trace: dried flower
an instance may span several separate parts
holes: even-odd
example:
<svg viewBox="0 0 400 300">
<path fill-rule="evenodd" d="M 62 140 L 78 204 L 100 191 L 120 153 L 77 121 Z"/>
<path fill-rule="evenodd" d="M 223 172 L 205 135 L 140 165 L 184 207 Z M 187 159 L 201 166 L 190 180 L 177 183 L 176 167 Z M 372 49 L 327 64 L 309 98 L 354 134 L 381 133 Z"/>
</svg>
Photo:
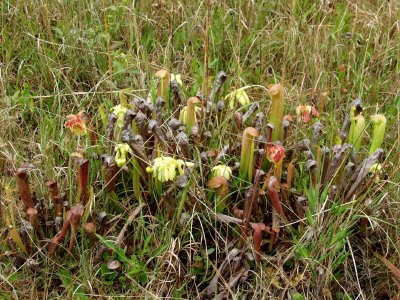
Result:
<svg viewBox="0 0 400 300">
<path fill-rule="evenodd" d="M 64 125 L 66 127 L 70 129 L 73 134 L 80 136 L 86 135 L 87 133 L 86 125 L 84 120 L 82 118 L 84 111 L 82 111 L 75 115 L 72 114 L 67 116 L 68 120 Z"/>
<path fill-rule="evenodd" d="M 318 117 L 319 115 L 319 114 L 316 109 L 312 106 L 308 105 L 301 105 L 296 107 L 296 113 L 298 116 L 298 120 L 302 120 L 307 123 L 311 122 L 311 118 L 310 113 L 311 115 L 311 112 L 314 117 Z"/>
<path fill-rule="evenodd" d="M 117 144 L 114 149 L 115 151 L 115 160 L 116 164 L 119 168 L 123 167 L 126 163 L 127 161 L 127 157 L 128 153 L 132 153 L 132 151 L 129 145 L 125 143 L 123 144 Z"/>
<path fill-rule="evenodd" d="M 283 159 L 285 155 L 285 150 L 283 146 L 279 145 L 272 145 L 274 146 L 269 146 L 267 149 L 267 159 L 271 162 L 276 164 L 281 162 Z"/>
<path fill-rule="evenodd" d="M 249 88 L 249 86 L 246 86 L 235 90 L 227 95 L 226 94 L 225 100 L 229 99 L 229 105 L 230 109 L 233 109 L 235 100 L 241 104 L 241 106 L 244 106 L 250 104 L 250 100 L 246 92 L 245 93 L 245 89 Z"/>
<path fill-rule="evenodd" d="M 153 173 L 153 177 L 158 179 L 161 182 L 165 182 L 176 179 L 177 174 L 176 169 L 178 169 L 179 175 L 184 175 L 183 166 L 189 167 L 193 167 L 195 165 L 189 162 L 185 162 L 179 159 L 175 159 L 171 157 L 166 157 L 162 156 L 153 160 L 152 165 L 146 168 L 147 173 Z"/>
<path fill-rule="evenodd" d="M 229 180 L 232 174 L 232 169 L 225 165 L 221 164 L 212 168 L 214 178 L 216 176 L 220 176 L 226 178 L 224 179 Z"/>
</svg>

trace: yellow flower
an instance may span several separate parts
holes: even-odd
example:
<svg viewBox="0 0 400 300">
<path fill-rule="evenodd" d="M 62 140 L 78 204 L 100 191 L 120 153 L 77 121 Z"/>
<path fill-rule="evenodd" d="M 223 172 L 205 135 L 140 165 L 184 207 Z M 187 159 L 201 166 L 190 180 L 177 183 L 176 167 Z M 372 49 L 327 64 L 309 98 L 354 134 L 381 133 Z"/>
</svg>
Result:
<svg viewBox="0 0 400 300">
<path fill-rule="evenodd" d="M 115 147 L 115 161 L 117 165 L 120 169 L 122 167 L 126 164 L 127 160 L 127 157 L 128 153 L 132 153 L 132 151 L 129 145 L 127 144 L 117 144 Z"/>
<path fill-rule="evenodd" d="M 117 105 L 112 108 L 112 112 L 117 116 L 117 121 L 116 123 L 119 128 L 122 128 L 124 124 L 124 120 L 125 114 L 128 108 L 127 108 L 121 104 L 120 104 L 118 105 Z"/>
<path fill-rule="evenodd" d="M 171 157 L 165 157 L 163 156 L 158 158 L 154 159 L 151 166 L 146 168 L 147 173 L 153 173 L 153 177 L 158 179 L 159 181 L 164 182 L 170 181 L 175 179 L 177 175 L 176 169 L 178 169 L 179 175 L 184 175 L 183 166 L 189 167 L 193 167 L 195 165 L 189 162 L 185 162 L 179 159 L 175 159 Z"/>
<path fill-rule="evenodd" d="M 175 74 L 171 73 L 171 81 L 175 80 L 178 84 L 178 85 L 182 87 L 183 83 L 181 79 L 181 75 L 179 74 Z"/>
<path fill-rule="evenodd" d="M 184 106 L 180 112 L 179 121 L 184 125 L 188 124 L 187 123 L 187 110 L 188 110 L 187 106 Z M 198 106 L 195 106 L 195 124 L 197 121 L 196 115 L 201 113 L 202 108 Z"/>
<path fill-rule="evenodd" d="M 86 135 L 87 133 L 86 125 L 84 120 L 82 118 L 84 112 L 82 111 L 75 115 L 72 114 L 67 116 L 68 120 L 64 125 L 66 127 L 70 129 L 72 133 L 79 136 Z"/>
<path fill-rule="evenodd" d="M 231 175 L 232 175 L 232 169 L 229 167 L 225 165 L 221 164 L 222 165 L 218 165 L 212 168 L 214 178 L 216 176 L 221 176 L 228 180 L 229 180 Z"/>
<path fill-rule="evenodd" d="M 241 106 L 244 106 L 250 104 L 250 100 L 246 92 L 244 91 L 250 86 L 247 86 L 240 88 L 228 94 L 225 98 L 225 99 L 229 99 L 229 103 L 230 109 L 233 109 L 235 100 L 241 104 Z"/>
<path fill-rule="evenodd" d="M 377 163 L 376 163 L 370 168 L 369 172 L 375 175 L 375 183 L 379 182 L 380 178 L 379 179 L 379 175 L 381 172 L 382 168 L 381 164 Z"/>
</svg>

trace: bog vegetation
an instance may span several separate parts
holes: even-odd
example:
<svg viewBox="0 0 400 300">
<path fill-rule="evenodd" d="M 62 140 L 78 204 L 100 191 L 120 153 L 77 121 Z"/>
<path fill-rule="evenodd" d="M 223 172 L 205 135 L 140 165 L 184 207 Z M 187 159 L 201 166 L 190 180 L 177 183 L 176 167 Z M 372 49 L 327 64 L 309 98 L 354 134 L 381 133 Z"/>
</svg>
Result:
<svg viewBox="0 0 400 300">
<path fill-rule="evenodd" d="M 5 1 L 1 3 L 2 18 L 0 86 L 2 94 L 0 139 L 1 197 L 0 210 L 1 288 L 0 295 L 4 298 L 88 299 L 100 297 L 212 299 L 398 299 L 400 286 L 399 205 L 399 145 L 400 65 L 399 9 L 397 1 L 291 1 L 291 6 L 279 1 L 264 2 L 216 0 L 198 1 L 60 1 L 53 3 L 30 1 Z"/>
</svg>

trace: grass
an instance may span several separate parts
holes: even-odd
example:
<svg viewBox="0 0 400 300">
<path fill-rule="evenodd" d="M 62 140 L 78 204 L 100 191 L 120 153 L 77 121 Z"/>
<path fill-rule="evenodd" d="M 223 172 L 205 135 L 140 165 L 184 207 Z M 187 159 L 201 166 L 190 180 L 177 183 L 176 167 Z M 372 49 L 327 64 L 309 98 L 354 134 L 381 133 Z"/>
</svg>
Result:
<svg viewBox="0 0 400 300">
<path fill-rule="evenodd" d="M 240 282 L 226 289 L 232 274 L 223 271 L 218 286 L 227 298 L 358 299 L 398 299 L 400 283 L 382 256 L 397 267 L 400 260 L 399 201 L 399 176 L 400 38 L 399 29 L 400 7 L 396 1 L 292 1 L 291 5 L 283 1 L 230 1 L 226 0 L 188 1 L 18 1 L 2 0 L 1 5 L 0 61 L 1 125 L 0 129 L 1 215 L 0 294 L 2 298 L 84 299 L 105 297 L 178 298 L 194 298 L 206 288 L 234 246 L 253 255 L 251 239 L 242 242 L 240 228 L 232 223 L 217 221 L 206 174 L 214 164 L 210 159 L 203 161 L 199 152 L 231 146 L 224 163 L 231 166 L 239 160 L 242 129 L 235 127 L 235 113 L 244 112 L 249 108 L 236 106 L 234 110 L 226 109 L 209 122 L 200 123 L 200 129 L 214 133 L 207 144 L 195 143 L 190 145 L 191 161 L 199 164 L 196 176 L 190 178 L 191 188 L 184 191 L 172 190 L 180 206 L 184 204 L 182 224 L 174 218 L 174 202 L 163 194 L 167 188 L 148 181 L 150 188 L 139 186 L 147 206 L 133 221 L 122 247 L 115 247 L 115 240 L 123 225 L 138 204 L 138 177 L 132 176 L 134 168 L 128 161 L 129 173 L 121 172 L 115 197 L 104 193 L 99 156 L 109 151 L 99 108 L 102 103 L 107 110 L 119 103 L 119 90 L 130 89 L 129 93 L 145 98 L 151 90 L 155 91 L 153 74 L 163 68 L 182 75 L 184 87 L 180 89 L 184 101 L 210 85 L 204 84 L 205 48 L 208 56 L 207 80 L 212 82 L 221 69 L 229 75 L 220 95 L 248 85 L 255 86 L 246 90 L 252 102 L 258 102 L 267 122 L 271 103 L 267 90 L 268 84 L 279 83 L 285 88 L 285 114 L 294 114 L 298 105 L 313 105 L 319 111 L 325 126 L 321 143 L 330 147 L 345 118 L 349 104 L 353 99 L 362 98 L 367 125 L 371 127 L 369 116 L 381 112 L 388 120 L 384 147 L 383 172 L 380 182 L 369 181 L 355 197 L 343 204 L 339 197 L 328 207 L 328 190 L 310 187 L 310 176 L 299 162 L 295 182 L 296 190 L 307 197 L 307 213 L 279 226 L 281 232 L 272 252 L 268 250 L 269 236 L 264 234 L 261 264 L 241 257 Z M 18 230 L 26 216 L 15 185 L 14 172 L 24 163 L 32 161 L 38 168 L 30 172 L 31 190 L 47 204 L 49 196 L 45 181 L 56 180 L 62 193 L 74 204 L 76 167 L 70 153 L 84 149 L 90 161 L 89 181 L 94 190 L 94 203 L 88 220 L 98 225 L 97 214 L 106 210 L 109 219 L 116 218 L 91 246 L 84 230 L 78 229 L 75 250 L 71 257 L 61 250 L 50 258 L 46 254 L 46 246 L 55 233 L 51 228 L 45 243 L 39 243 L 33 236 L 34 250 L 28 260 L 10 240 L 4 216 L 12 210 Z M 99 144 L 93 147 L 84 136 L 79 140 L 64 127 L 66 116 L 84 110 L 92 117 L 93 130 L 98 134 Z M 312 135 L 312 128 L 295 122 L 285 148 L 291 148 L 296 142 Z M 241 205 L 245 200 L 245 189 L 250 184 L 235 180 L 230 187 L 231 202 Z M 358 160 L 366 155 L 372 130 L 368 129 L 364 135 Z M 102 243 L 110 249 L 96 262 L 96 254 Z M 369 220 L 367 232 L 362 232 L 358 224 L 365 215 Z M 122 266 L 114 270 L 106 266 L 110 259 L 119 261 Z M 4 190 L 9 184 L 12 196 L 10 207 Z M 172 110 L 168 110 L 163 120 L 169 120 Z M 162 151 L 178 154 L 175 149 L 167 148 Z M 265 219 L 272 219 L 271 209 Z M 59 246 L 68 249 L 68 242 Z"/>
</svg>

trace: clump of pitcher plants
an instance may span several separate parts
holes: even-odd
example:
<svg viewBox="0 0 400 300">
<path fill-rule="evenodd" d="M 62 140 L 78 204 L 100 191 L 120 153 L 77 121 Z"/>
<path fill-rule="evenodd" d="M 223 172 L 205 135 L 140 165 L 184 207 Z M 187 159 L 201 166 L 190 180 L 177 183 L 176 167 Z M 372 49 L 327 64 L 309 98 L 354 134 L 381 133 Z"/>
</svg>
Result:
<svg viewBox="0 0 400 300">
<path fill-rule="evenodd" d="M 284 234 L 301 231 L 304 224 L 326 199 L 320 197 L 319 204 L 310 198 L 310 191 L 329 198 L 331 203 L 343 203 L 368 192 L 372 173 L 382 171 L 378 166 L 384 152 L 382 148 L 387 118 L 379 114 L 372 116 L 372 137 L 368 146 L 365 142 L 366 131 L 371 130 L 362 112 L 361 100 L 351 103 L 344 125 L 336 138 L 325 136 L 324 127 L 330 126 L 312 105 L 293 106 L 285 102 L 284 87 L 278 83 L 268 86 L 269 106 L 265 108 L 248 96 L 243 87 L 225 96 L 221 92 L 227 75 L 223 72 L 218 73 L 209 95 L 198 94 L 187 97 L 180 77 L 162 69 L 155 74 L 153 90 L 144 98 L 124 90 L 120 96 L 120 102 L 111 107 L 103 105 L 99 108 L 102 126 L 96 155 L 81 154 L 76 160 L 76 186 L 69 187 L 71 198 L 61 191 L 57 179 L 49 178 L 46 184 L 50 193 L 47 201 L 42 201 L 33 195 L 29 181 L 29 172 L 35 172 L 35 166 L 28 164 L 22 165 L 15 173 L 16 185 L 25 210 L 24 220 L 32 229 L 21 233 L 15 228 L 16 222 L 8 215 L 9 237 L 21 252 L 29 253 L 34 245 L 31 241 L 37 241 L 46 247 L 48 255 L 54 255 L 63 249 L 72 255 L 77 237 L 89 239 L 91 247 L 100 242 L 93 233 L 106 234 L 104 212 L 99 210 L 97 196 L 108 202 L 109 213 L 124 213 L 123 208 L 141 207 L 148 214 L 174 220 L 173 224 L 181 223 L 184 214 L 189 215 L 203 203 L 208 204 L 216 219 L 237 224 L 242 234 L 237 243 L 244 246 L 249 239 L 254 245 L 254 259 L 261 263 L 264 253 L 272 253 Z M 76 115 L 68 115 L 65 125 L 76 136 L 86 135 L 88 127 L 81 112 Z M 288 138 L 293 122 L 292 112 L 298 115 L 296 126 L 301 127 L 306 134 L 297 140 L 295 133 Z M 217 122 L 226 122 L 227 135 L 216 126 Z M 236 102 L 246 107 L 245 113 L 240 110 L 233 112 Z M 237 230 L 225 233 L 236 238 Z M 68 246 L 60 247 L 68 237 Z M 369 153 L 362 148 L 369 146 Z M 222 141 L 224 146 L 217 150 Z M 100 188 L 95 183 L 101 182 Z"/>
</svg>

